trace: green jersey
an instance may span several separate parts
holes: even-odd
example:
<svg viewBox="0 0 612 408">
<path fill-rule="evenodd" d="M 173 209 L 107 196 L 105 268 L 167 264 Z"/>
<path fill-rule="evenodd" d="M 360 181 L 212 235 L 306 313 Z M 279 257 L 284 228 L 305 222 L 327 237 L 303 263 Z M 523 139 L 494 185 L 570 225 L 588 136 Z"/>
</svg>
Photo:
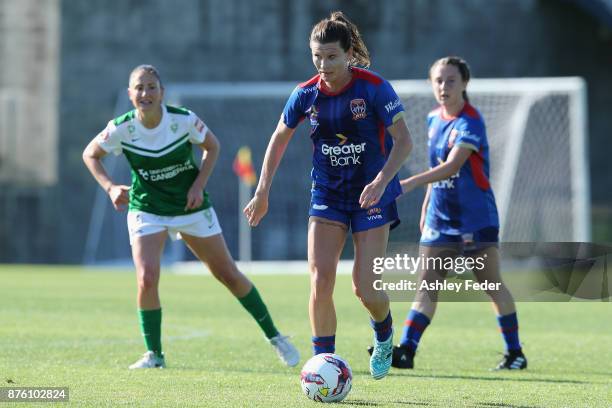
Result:
<svg viewBox="0 0 612 408">
<path fill-rule="evenodd" d="M 97 137 L 97 141 L 101 148 L 116 155 L 125 154 L 131 168 L 132 182 L 129 198 L 129 211 L 141 211 L 164 216 L 175 216 L 188 214 L 211 207 L 207 192 L 203 193 L 203 203 L 201 207 L 185 211 L 188 191 L 199 173 L 199 168 L 195 162 L 192 145 L 203 143 L 209 128 L 194 113 L 186 109 L 169 106 L 162 106 L 162 120 L 156 128 L 150 129 L 144 127 L 136 117 L 136 110 L 131 111 L 110 121 L 107 126 Z"/>
</svg>

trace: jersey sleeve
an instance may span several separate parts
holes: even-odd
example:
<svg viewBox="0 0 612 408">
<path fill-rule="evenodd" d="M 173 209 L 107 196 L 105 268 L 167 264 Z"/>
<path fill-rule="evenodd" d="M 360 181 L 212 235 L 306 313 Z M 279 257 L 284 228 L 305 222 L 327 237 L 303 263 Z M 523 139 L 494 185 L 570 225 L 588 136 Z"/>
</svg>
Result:
<svg viewBox="0 0 612 408">
<path fill-rule="evenodd" d="M 119 130 L 112 119 L 108 123 L 105 129 L 100 132 L 96 137 L 96 141 L 101 148 L 108 153 L 112 153 L 119 156 L 122 152 L 122 148 L 121 144 L 122 138 L 122 133 L 120 129 Z"/>
<path fill-rule="evenodd" d="M 200 144 L 204 142 L 207 133 L 209 129 L 205 123 L 194 113 L 190 111 L 189 118 L 190 123 L 189 128 L 189 141 L 193 144 Z"/>
<path fill-rule="evenodd" d="M 283 112 L 283 121 L 286 126 L 292 129 L 296 128 L 299 123 L 305 116 L 305 114 L 302 101 L 300 97 L 301 93 L 300 91 L 301 87 L 296 87 L 288 99 L 285 105 Z"/>
<path fill-rule="evenodd" d="M 390 126 L 403 116 L 404 112 L 404 108 L 402 102 L 389 82 L 384 79 L 381 84 L 377 87 L 377 91 L 375 97 L 375 110 L 377 115 L 383 122 L 386 127 Z"/>
<path fill-rule="evenodd" d="M 485 136 L 484 125 L 481 121 L 463 119 L 460 121 L 455 129 L 457 131 L 457 135 L 454 141 L 455 146 L 463 147 L 478 152 L 484 143 Z"/>
</svg>

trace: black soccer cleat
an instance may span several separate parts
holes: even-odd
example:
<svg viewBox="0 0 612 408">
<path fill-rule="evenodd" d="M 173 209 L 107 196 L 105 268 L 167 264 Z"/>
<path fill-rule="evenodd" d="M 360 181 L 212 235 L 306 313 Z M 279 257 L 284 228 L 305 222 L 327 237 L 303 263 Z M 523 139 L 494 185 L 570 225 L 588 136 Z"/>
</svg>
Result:
<svg viewBox="0 0 612 408">
<path fill-rule="evenodd" d="M 414 361 L 415 351 L 406 346 L 398 345 L 397 346 L 393 346 L 392 367 L 402 369 L 412 369 L 414 366 Z M 373 351 L 373 347 L 369 346 L 367 349 L 368 353 L 371 355 Z"/>
<path fill-rule="evenodd" d="M 505 353 L 502 359 L 498 364 L 493 370 L 521 370 L 527 368 L 527 360 L 521 349 L 517 350 L 510 350 Z"/>
</svg>

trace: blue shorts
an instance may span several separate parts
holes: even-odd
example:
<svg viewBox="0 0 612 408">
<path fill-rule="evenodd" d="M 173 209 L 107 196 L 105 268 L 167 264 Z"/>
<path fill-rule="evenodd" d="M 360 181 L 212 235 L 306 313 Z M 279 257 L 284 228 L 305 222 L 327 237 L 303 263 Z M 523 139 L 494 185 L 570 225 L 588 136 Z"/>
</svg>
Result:
<svg viewBox="0 0 612 408">
<path fill-rule="evenodd" d="M 456 249 L 461 253 L 465 253 L 477 251 L 490 247 L 498 247 L 499 241 L 499 227 L 487 227 L 472 233 L 466 233 L 459 235 L 448 235 L 435 230 L 425 225 L 420 241 L 420 244 L 424 246 L 438 246 L 442 247 L 447 246 Z"/>
<path fill-rule="evenodd" d="M 369 209 L 349 210 L 339 210 L 323 204 L 318 204 L 313 201 L 310 206 L 309 215 L 340 222 L 346 225 L 354 233 L 364 231 L 385 225 L 391 223 L 390 229 L 397 227 L 400 223 L 395 200 L 383 207 L 373 207 Z"/>
</svg>

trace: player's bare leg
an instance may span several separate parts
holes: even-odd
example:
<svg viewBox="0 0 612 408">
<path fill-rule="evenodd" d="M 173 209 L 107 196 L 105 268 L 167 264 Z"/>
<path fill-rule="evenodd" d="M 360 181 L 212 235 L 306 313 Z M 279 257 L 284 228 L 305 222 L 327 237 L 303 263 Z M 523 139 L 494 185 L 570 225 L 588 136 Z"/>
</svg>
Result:
<svg viewBox="0 0 612 408">
<path fill-rule="evenodd" d="M 316 337 L 326 337 L 335 335 L 337 322 L 333 298 L 337 267 L 347 234 L 347 228 L 345 224 L 339 222 L 312 216 L 309 221 L 308 238 L 308 261 L 310 273 L 311 289 L 309 303 L 309 312 L 312 334 Z"/>
<path fill-rule="evenodd" d="M 165 368 L 165 360 L 162 352 L 161 341 L 161 307 L 158 288 L 159 284 L 161 256 L 167 235 L 166 231 L 132 238 L 132 254 L 135 267 L 138 287 L 137 296 L 137 302 L 142 333 L 148 350 L 143 357 L 129 367 L 130 369 L 151 368 Z"/>
<path fill-rule="evenodd" d="M 356 295 L 369 312 L 372 326 L 375 330 L 374 345 L 370 359 L 370 373 L 374 379 L 381 379 L 388 374 L 392 361 L 393 339 L 392 320 L 389 305 L 388 295 L 383 291 L 374 289 L 374 281 L 379 278 L 373 271 L 374 258 L 386 256 L 387 244 L 390 224 L 352 234 L 355 251 L 355 261 L 353 271 L 353 288 Z"/>
<path fill-rule="evenodd" d="M 252 283 L 243 273 L 239 271 L 235 263 L 230 254 L 222 234 L 218 234 L 208 237 L 197 237 L 182 233 L 181 236 L 189 248 L 197 258 L 207 265 L 212 275 L 228 289 L 236 297 L 240 298 L 248 294 L 252 287 Z"/>
<path fill-rule="evenodd" d="M 289 366 L 296 366 L 300 358 L 299 353 L 287 337 L 278 332 L 268 311 L 256 288 L 252 283 L 237 267 L 228 249 L 222 234 L 218 234 L 208 237 L 198 237 L 182 233 L 181 236 L 195 256 L 207 265 L 213 276 L 227 288 L 240 302 L 253 317 L 261 329 L 283 363 Z"/>
</svg>

